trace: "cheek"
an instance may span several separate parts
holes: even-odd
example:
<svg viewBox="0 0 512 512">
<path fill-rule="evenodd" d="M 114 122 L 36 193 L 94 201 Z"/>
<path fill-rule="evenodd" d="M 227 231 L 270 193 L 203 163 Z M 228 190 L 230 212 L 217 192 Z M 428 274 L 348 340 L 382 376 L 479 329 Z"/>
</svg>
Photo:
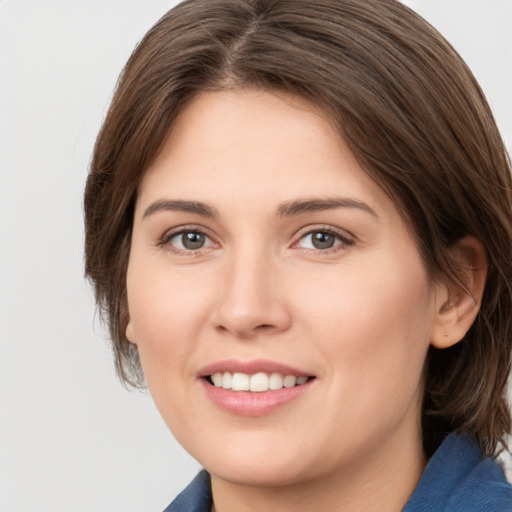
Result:
<svg viewBox="0 0 512 512">
<path fill-rule="evenodd" d="M 201 425 L 190 406 L 190 384 L 194 382 L 197 368 L 193 365 L 194 357 L 204 324 L 205 312 L 205 298 L 201 296 L 190 282 L 185 285 L 179 275 L 170 277 L 168 271 L 158 271 L 155 267 L 147 266 L 141 271 L 137 268 L 136 260 L 131 263 L 127 279 L 129 312 L 142 367 L 148 389 L 164 420 L 179 439 L 186 444 L 191 425 Z M 199 431 L 200 427 L 195 426 L 193 431 Z M 188 411 L 185 416 L 182 411 Z"/>
<path fill-rule="evenodd" d="M 201 334 L 206 316 L 206 297 L 200 293 L 199 284 L 186 280 L 178 273 L 171 274 L 168 269 L 158 267 L 158 265 L 145 265 L 143 269 L 139 267 L 137 258 L 133 257 L 130 262 L 127 278 L 128 299 L 130 320 L 134 339 L 137 344 L 144 372 L 149 385 L 151 381 L 185 374 L 188 370 L 187 362 Z"/>
<path fill-rule="evenodd" d="M 352 407 L 382 399 L 389 400 L 392 395 L 403 398 L 416 392 L 421 380 L 423 364 L 429 344 L 432 318 L 432 300 L 427 277 L 422 265 L 416 258 L 410 261 L 406 271 L 401 259 L 388 262 L 380 259 L 381 265 L 355 268 L 324 280 L 316 279 L 314 293 L 309 292 L 302 305 L 302 317 L 306 319 L 309 336 L 317 341 L 323 359 L 330 361 L 330 377 L 338 384 L 332 388 L 345 391 L 344 403 Z"/>
</svg>

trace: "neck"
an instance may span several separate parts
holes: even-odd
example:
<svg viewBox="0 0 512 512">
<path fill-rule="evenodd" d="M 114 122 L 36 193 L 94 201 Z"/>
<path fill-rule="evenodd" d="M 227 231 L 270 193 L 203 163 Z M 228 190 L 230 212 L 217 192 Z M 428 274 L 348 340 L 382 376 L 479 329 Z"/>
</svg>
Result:
<svg viewBox="0 0 512 512">
<path fill-rule="evenodd" d="M 397 432 L 393 440 L 384 447 L 377 447 L 348 468 L 296 482 L 288 485 L 271 487 L 254 485 L 240 485 L 224 480 L 212 475 L 212 490 L 214 502 L 213 512 L 247 512 L 259 510 L 286 512 L 304 512 L 314 510 L 318 512 L 361 512 L 400 512 L 413 492 L 422 474 L 425 464 L 425 459 L 420 435 L 407 438 L 400 438 L 402 432 Z"/>
</svg>

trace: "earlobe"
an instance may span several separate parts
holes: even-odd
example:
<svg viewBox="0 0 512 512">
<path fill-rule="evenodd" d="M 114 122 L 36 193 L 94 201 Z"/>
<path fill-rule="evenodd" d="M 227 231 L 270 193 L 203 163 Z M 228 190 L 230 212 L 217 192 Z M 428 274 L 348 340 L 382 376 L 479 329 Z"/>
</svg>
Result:
<svg viewBox="0 0 512 512">
<path fill-rule="evenodd" d="M 135 335 L 132 321 L 130 319 L 127 324 L 125 334 L 128 341 L 133 344 L 136 345 L 135 339 Z"/>
<path fill-rule="evenodd" d="M 459 270 L 456 281 L 452 280 L 447 280 L 436 285 L 435 319 L 431 337 L 431 344 L 435 347 L 441 349 L 450 347 L 462 340 L 476 318 L 480 308 L 481 301 L 484 291 L 487 274 L 487 261 L 484 247 L 477 239 L 471 236 L 467 236 L 458 242 L 454 248 L 454 260 Z"/>
</svg>

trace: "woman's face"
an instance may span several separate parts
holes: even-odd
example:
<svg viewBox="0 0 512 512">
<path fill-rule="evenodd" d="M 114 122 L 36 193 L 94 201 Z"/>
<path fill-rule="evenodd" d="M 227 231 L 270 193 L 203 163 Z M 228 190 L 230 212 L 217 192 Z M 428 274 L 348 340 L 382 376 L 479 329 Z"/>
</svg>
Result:
<svg viewBox="0 0 512 512">
<path fill-rule="evenodd" d="M 417 248 L 391 200 L 362 170 L 353 156 L 315 107 L 291 96 L 248 90 L 236 92 L 220 92 L 200 95 L 179 115 L 162 149 L 141 183 L 136 207 L 127 280 L 130 322 L 126 334 L 138 347 L 147 385 L 165 421 L 181 444 L 212 474 L 232 482 L 277 485 L 298 482 L 390 460 L 398 466 L 421 444 L 420 421 L 423 364 L 436 316 L 436 286 L 430 284 Z"/>
</svg>

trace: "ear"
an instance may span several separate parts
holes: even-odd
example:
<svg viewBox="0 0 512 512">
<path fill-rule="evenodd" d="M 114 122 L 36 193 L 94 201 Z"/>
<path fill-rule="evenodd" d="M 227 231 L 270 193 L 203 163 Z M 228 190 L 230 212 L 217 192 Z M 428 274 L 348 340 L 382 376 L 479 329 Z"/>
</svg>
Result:
<svg viewBox="0 0 512 512">
<path fill-rule="evenodd" d="M 431 336 L 431 344 L 435 347 L 441 349 L 450 347 L 461 341 L 473 323 L 479 311 L 487 275 L 487 260 L 485 250 L 481 243 L 475 238 L 471 236 L 466 236 L 453 247 L 453 258 L 456 266 L 459 270 L 457 274 L 458 283 L 448 278 L 436 284 L 435 307 L 435 319 Z"/>
<path fill-rule="evenodd" d="M 135 334 L 133 324 L 131 320 L 132 319 L 129 319 L 127 324 L 125 333 L 127 340 L 131 343 L 135 345 L 138 345 L 135 341 Z"/>
</svg>

